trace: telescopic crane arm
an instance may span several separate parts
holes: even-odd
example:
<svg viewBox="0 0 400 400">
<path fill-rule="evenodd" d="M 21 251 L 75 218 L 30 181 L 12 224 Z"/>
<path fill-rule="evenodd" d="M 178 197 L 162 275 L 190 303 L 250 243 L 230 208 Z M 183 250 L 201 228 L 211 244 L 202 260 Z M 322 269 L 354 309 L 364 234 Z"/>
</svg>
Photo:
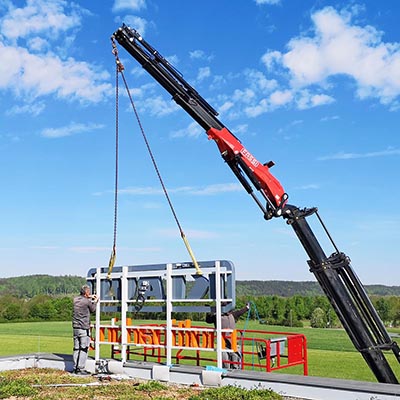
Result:
<svg viewBox="0 0 400 400">
<path fill-rule="evenodd" d="M 379 382 L 386 383 L 399 383 L 384 354 L 384 350 L 392 350 L 398 362 L 400 362 L 400 348 L 390 337 L 357 276 L 351 266 L 349 257 L 338 250 L 315 208 L 300 208 L 287 204 L 288 196 L 280 183 L 269 171 L 274 164 L 271 160 L 264 164 L 259 162 L 241 143 L 239 139 L 217 118 L 218 114 L 162 55 L 143 39 L 137 31 L 123 24 L 113 35 L 111 39 L 115 40 L 131 54 L 153 78 L 171 94 L 173 100 L 185 110 L 207 133 L 209 138 L 215 141 L 223 158 L 245 189 L 252 197 L 263 213 L 264 218 L 268 220 L 274 217 L 283 217 L 295 232 L 310 259 L 308 262 L 310 269 L 323 289 L 354 345 L 362 355 Z M 328 257 L 324 251 L 306 219 L 315 214 L 336 251 Z M 254 189 L 260 194 L 255 194 Z"/>
</svg>

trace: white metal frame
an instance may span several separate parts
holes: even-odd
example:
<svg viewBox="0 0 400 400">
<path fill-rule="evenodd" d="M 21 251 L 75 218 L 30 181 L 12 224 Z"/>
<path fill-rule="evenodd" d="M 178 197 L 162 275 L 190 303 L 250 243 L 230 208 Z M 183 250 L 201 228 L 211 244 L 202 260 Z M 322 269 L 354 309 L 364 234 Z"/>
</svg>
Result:
<svg viewBox="0 0 400 400">
<path fill-rule="evenodd" d="M 101 325 L 100 317 L 102 303 L 117 303 L 121 305 L 121 343 L 117 344 L 121 346 L 121 356 L 122 362 L 126 362 L 127 346 L 156 347 L 166 348 L 166 365 L 172 365 L 172 350 L 177 349 L 212 351 L 216 351 L 217 355 L 217 367 L 222 369 L 222 333 L 230 333 L 234 330 L 226 329 L 222 329 L 221 324 L 221 302 L 231 302 L 232 299 L 221 298 L 221 275 L 231 274 L 233 272 L 222 266 L 220 261 L 215 261 L 215 265 L 214 270 L 207 270 L 215 273 L 215 299 L 184 299 L 185 303 L 197 303 L 202 302 L 206 303 L 215 302 L 216 312 L 216 325 L 215 329 L 207 328 L 201 328 L 202 331 L 216 331 L 216 347 L 212 349 L 172 346 L 172 330 L 187 330 L 198 331 L 198 328 L 178 328 L 172 326 L 172 314 L 174 302 L 182 302 L 182 299 L 173 299 L 173 276 L 182 276 L 182 270 L 173 268 L 174 264 L 168 263 L 165 270 L 143 271 L 129 271 L 127 266 L 122 267 L 122 273 L 112 274 L 111 279 L 121 279 L 121 300 L 105 300 L 100 298 L 97 304 L 95 321 L 95 358 L 96 364 L 100 359 L 100 346 L 103 344 L 110 344 L 110 342 L 100 342 L 100 329 L 108 325 Z M 128 299 L 128 278 L 142 278 L 145 277 L 158 276 L 166 280 L 166 297 L 165 301 L 166 309 L 166 328 L 160 327 L 156 329 L 166 329 L 166 346 L 160 345 L 140 345 L 127 342 L 127 326 L 126 321 L 129 304 L 135 302 Z M 102 267 L 97 267 L 95 277 L 87 279 L 95 280 L 97 289 L 101 287 L 101 281 L 109 278 Z M 185 269 L 186 274 L 195 275 L 197 271 L 193 268 Z M 160 304 L 161 300 L 147 300 L 146 303 L 156 302 Z M 224 348 L 224 352 L 233 351 Z M 135 328 L 135 324 L 128 327 Z M 137 326 L 137 328 L 143 328 L 143 326 Z"/>
</svg>

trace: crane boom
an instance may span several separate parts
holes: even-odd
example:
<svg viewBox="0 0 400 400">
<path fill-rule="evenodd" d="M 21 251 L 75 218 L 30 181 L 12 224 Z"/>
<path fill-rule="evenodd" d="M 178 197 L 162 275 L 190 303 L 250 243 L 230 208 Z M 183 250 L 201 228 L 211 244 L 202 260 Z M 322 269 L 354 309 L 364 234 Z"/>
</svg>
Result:
<svg viewBox="0 0 400 400">
<path fill-rule="evenodd" d="M 208 138 L 215 141 L 223 158 L 244 188 L 249 193 L 263 213 L 264 218 L 268 220 L 274 217 L 282 217 L 293 229 L 309 257 L 308 265 L 328 298 L 355 347 L 360 352 L 379 382 L 386 383 L 399 383 L 385 355 L 385 350 L 391 350 L 400 364 L 400 348 L 391 338 L 368 296 L 361 282 L 351 266 L 349 257 L 338 250 L 320 217 L 316 208 L 301 208 L 288 204 L 288 196 L 279 181 L 268 170 L 275 164 L 271 161 L 262 164 L 243 146 L 238 138 L 217 118 L 218 114 L 215 110 L 183 77 L 174 67 L 135 30 L 123 24 L 112 36 L 129 54 L 133 56 L 152 77 L 171 94 L 173 100 L 180 106 L 206 131 Z M 316 215 L 336 251 L 328 256 L 317 239 L 307 220 L 311 215 Z M 254 188 L 261 196 L 255 193 Z"/>
</svg>

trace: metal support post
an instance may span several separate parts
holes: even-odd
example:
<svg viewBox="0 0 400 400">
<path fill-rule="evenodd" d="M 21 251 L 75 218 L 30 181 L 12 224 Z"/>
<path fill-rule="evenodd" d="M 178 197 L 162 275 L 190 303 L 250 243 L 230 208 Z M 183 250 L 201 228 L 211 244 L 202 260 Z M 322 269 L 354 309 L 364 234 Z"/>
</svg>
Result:
<svg viewBox="0 0 400 400">
<path fill-rule="evenodd" d="M 101 312 L 101 306 L 100 304 L 102 299 L 100 297 L 101 278 L 100 273 L 101 275 L 101 269 L 102 268 L 98 267 L 96 273 L 96 293 L 99 298 L 99 299 L 96 305 L 95 326 L 95 363 L 99 362 L 100 358 L 100 326 L 101 320 L 100 322 Z"/>
<path fill-rule="evenodd" d="M 167 264 L 166 279 L 166 330 L 165 334 L 166 340 L 166 364 L 171 366 L 172 362 L 172 316 L 171 318 L 172 312 L 172 298 L 173 290 L 172 286 L 173 282 L 172 277 L 172 263 Z"/>
<path fill-rule="evenodd" d="M 220 268 L 220 262 L 216 260 L 215 265 L 215 282 L 216 304 L 216 322 L 217 342 L 216 340 L 217 346 L 217 367 L 222 369 L 222 342 L 221 319 L 221 291 Z"/>
<path fill-rule="evenodd" d="M 121 359 L 124 364 L 127 358 L 126 351 L 127 353 L 127 323 L 126 318 L 127 320 L 128 299 L 127 274 L 128 270 L 127 266 L 122 266 L 121 285 Z"/>
</svg>

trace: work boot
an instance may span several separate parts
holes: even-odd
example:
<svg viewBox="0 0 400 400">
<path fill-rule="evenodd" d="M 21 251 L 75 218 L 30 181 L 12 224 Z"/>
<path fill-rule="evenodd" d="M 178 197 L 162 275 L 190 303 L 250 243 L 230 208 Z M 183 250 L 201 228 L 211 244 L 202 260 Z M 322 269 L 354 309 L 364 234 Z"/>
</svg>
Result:
<svg viewBox="0 0 400 400">
<path fill-rule="evenodd" d="M 76 368 L 73 372 L 74 374 L 84 376 L 91 375 L 91 373 L 85 370 L 82 370 L 77 368 L 77 370 Z"/>
</svg>

